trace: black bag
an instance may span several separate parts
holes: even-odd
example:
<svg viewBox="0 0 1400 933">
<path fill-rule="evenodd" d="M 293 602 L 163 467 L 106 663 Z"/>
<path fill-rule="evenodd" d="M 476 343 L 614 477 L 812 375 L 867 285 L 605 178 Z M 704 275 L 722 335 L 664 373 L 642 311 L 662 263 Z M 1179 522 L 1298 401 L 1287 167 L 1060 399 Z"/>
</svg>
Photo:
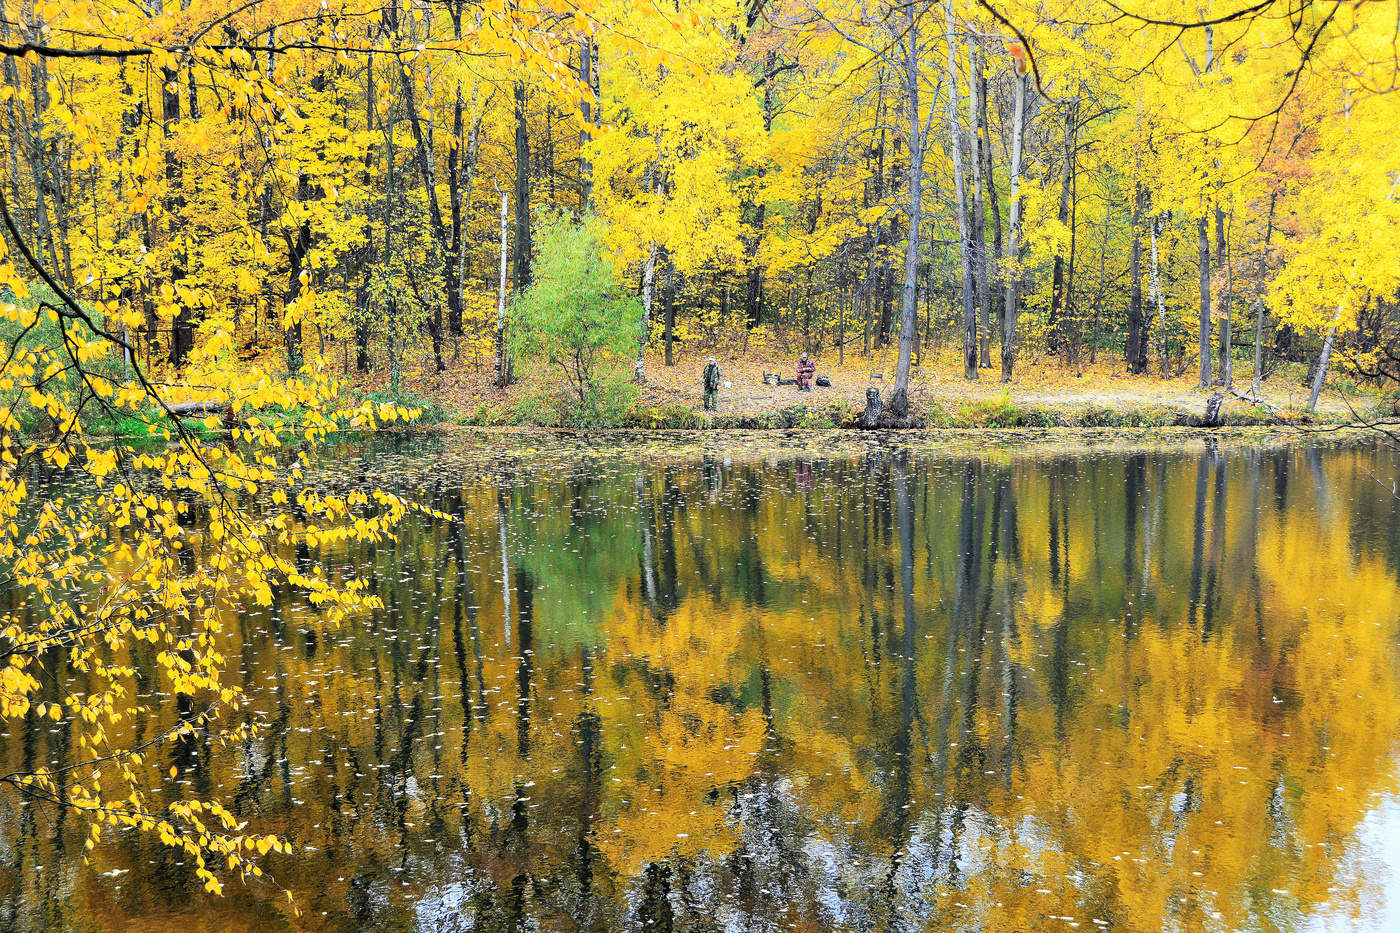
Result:
<svg viewBox="0 0 1400 933">
<path fill-rule="evenodd" d="M 815 385 L 822 387 L 830 387 L 831 383 L 829 377 L 822 375 L 818 375 L 815 380 Z"/>
</svg>

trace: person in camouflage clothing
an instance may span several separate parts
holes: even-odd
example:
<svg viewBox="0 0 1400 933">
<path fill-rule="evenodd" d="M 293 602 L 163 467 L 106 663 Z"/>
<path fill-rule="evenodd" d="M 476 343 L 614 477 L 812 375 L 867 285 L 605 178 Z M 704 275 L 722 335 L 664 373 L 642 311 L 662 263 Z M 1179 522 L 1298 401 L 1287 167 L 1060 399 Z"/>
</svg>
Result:
<svg viewBox="0 0 1400 933">
<path fill-rule="evenodd" d="M 722 375 L 715 356 L 710 356 L 703 372 L 702 379 L 704 394 L 704 409 L 708 411 L 717 410 L 717 397 Z"/>
</svg>

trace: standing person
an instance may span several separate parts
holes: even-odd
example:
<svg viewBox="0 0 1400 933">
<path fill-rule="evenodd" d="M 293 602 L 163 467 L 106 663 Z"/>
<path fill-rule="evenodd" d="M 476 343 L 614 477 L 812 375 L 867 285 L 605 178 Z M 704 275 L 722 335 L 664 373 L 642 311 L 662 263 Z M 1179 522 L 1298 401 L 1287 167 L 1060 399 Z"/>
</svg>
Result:
<svg viewBox="0 0 1400 933">
<path fill-rule="evenodd" d="M 797 386 L 799 390 L 810 391 L 811 389 L 812 379 L 815 372 L 815 362 L 809 358 L 808 354 L 804 352 L 801 355 L 797 369 Z"/>
<path fill-rule="evenodd" d="M 704 394 L 704 409 L 708 411 L 717 410 L 717 395 L 721 380 L 721 371 L 715 356 L 710 356 L 703 372 L 702 379 Z"/>
</svg>

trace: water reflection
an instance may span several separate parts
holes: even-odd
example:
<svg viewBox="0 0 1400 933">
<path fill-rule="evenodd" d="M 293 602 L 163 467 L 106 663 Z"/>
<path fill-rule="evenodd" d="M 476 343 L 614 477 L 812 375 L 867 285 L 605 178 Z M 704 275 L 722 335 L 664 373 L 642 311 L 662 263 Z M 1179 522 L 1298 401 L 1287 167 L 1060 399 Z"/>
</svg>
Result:
<svg viewBox="0 0 1400 933">
<path fill-rule="evenodd" d="M 804 454 L 584 451 L 561 445 L 513 455 L 463 441 L 427 438 L 353 450 L 325 470 L 340 487 L 396 483 L 449 517 L 413 516 L 397 540 L 319 555 L 338 573 L 369 573 L 386 609 L 338 630 L 323 630 L 305 599 L 284 588 L 270 610 L 229 620 L 231 671 L 254 697 L 261 736 L 235 749 L 193 739 L 166 750 L 167 797 L 220 792 L 241 819 L 294 840 L 298 854 L 265 863 L 304 915 L 263 887 L 207 899 L 179 855 L 132 836 L 103 845 L 84 869 L 74 827 L 7 797 L 0 806 L 0 921 L 9 928 L 562 930 L 957 929 L 1304 929 L 1321 916 L 1373 921 L 1384 895 L 1357 839 L 1393 810 L 1400 703 L 1400 513 L 1388 490 L 1398 471 L 1394 456 L 1374 447 L 1269 451 L 1210 447 L 1183 453 L 955 457 L 881 445 Z M 63 761 L 69 740 L 62 725 L 33 721 L 2 739 L 8 762 Z M 165 686 L 147 677 L 135 689 L 158 698 Z"/>
</svg>

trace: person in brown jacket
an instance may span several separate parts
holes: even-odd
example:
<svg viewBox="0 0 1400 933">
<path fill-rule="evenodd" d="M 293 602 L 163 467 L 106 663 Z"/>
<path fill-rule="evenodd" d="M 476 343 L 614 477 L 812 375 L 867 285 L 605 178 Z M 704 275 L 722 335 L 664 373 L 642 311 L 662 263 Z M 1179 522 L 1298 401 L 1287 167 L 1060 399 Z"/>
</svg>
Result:
<svg viewBox="0 0 1400 933">
<path fill-rule="evenodd" d="M 812 386 L 812 379 L 815 372 L 815 362 L 809 358 L 808 353 L 803 353 L 800 358 L 797 368 L 797 386 L 799 390 L 810 391 Z"/>
</svg>

